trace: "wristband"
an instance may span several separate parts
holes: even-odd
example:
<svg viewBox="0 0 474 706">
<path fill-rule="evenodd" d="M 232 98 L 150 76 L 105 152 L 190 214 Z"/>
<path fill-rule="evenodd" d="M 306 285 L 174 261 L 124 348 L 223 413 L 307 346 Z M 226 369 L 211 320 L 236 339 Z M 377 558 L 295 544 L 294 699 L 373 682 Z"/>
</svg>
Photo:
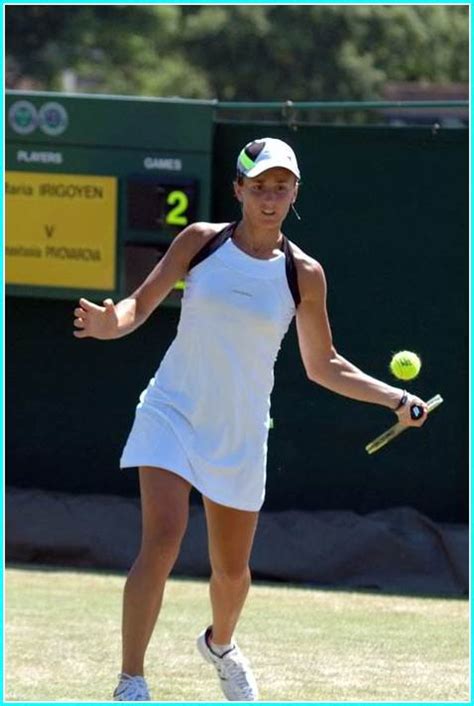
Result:
<svg viewBox="0 0 474 706">
<path fill-rule="evenodd" d="M 408 394 L 405 389 L 399 402 L 397 407 L 394 410 L 395 412 L 402 408 L 402 407 L 406 405 L 408 398 Z"/>
</svg>

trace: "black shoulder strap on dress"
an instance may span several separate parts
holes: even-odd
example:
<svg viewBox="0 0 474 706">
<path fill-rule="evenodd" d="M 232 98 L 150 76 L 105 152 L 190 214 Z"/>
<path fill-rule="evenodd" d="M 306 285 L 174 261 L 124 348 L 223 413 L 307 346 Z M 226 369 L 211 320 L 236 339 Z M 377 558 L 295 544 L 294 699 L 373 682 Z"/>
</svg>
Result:
<svg viewBox="0 0 474 706">
<path fill-rule="evenodd" d="M 188 272 L 189 271 L 204 260 L 221 247 L 228 238 L 231 237 L 237 224 L 236 222 L 232 222 L 208 240 L 202 248 L 194 255 L 189 264 Z"/>
<path fill-rule="evenodd" d="M 295 304 L 295 308 L 297 308 L 301 301 L 300 293 L 297 276 L 297 271 L 293 253 L 288 239 L 283 235 L 282 247 L 281 248 L 285 256 L 285 266 L 288 285 L 292 295 Z"/>
<path fill-rule="evenodd" d="M 203 261 L 212 254 L 228 240 L 232 236 L 238 222 L 232 222 L 208 240 L 206 244 L 194 255 L 189 264 L 188 271 Z M 281 249 L 285 256 L 285 267 L 288 284 L 291 293 L 295 304 L 295 308 L 297 308 L 301 300 L 297 276 L 297 272 L 293 253 L 288 240 L 283 234 L 283 237 Z"/>
</svg>

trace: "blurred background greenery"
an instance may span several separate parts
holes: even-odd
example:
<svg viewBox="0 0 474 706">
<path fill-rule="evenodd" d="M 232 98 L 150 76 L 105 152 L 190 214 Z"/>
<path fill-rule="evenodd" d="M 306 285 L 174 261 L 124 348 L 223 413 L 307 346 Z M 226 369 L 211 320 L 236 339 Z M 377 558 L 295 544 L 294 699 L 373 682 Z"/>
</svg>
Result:
<svg viewBox="0 0 474 706">
<path fill-rule="evenodd" d="M 401 99 L 412 98 L 446 99 L 467 97 L 469 38 L 468 5 L 315 6 L 305 5 L 128 5 L 102 6 L 10 5 L 5 8 L 6 44 L 6 87 L 16 89 L 213 99 L 224 101 L 297 101 Z M 458 83 L 457 94 L 440 88 Z M 464 95 L 459 95 L 459 83 L 466 86 Z"/>
</svg>

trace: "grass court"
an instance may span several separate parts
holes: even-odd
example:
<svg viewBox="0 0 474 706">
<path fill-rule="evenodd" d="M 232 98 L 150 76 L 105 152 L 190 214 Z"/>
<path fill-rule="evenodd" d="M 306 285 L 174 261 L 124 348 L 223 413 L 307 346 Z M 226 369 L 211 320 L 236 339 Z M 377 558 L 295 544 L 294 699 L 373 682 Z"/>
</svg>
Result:
<svg viewBox="0 0 474 706">
<path fill-rule="evenodd" d="M 281 584 L 254 583 L 237 634 L 239 645 L 250 660 L 259 684 L 261 701 L 434 701 L 453 702 L 469 700 L 469 620 L 467 599 L 430 598 L 300 587 Z M 125 575 L 102 572 L 16 565 L 7 568 L 5 575 L 5 701 L 110 701 L 120 663 L 121 596 Z M 206 582 L 174 578 L 168 582 L 162 613 L 148 652 L 147 675 L 153 701 L 224 701 L 213 668 L 204 662 L 195 649 L 195 637 L 209 622 L 210 614 Z"/>
</svg>

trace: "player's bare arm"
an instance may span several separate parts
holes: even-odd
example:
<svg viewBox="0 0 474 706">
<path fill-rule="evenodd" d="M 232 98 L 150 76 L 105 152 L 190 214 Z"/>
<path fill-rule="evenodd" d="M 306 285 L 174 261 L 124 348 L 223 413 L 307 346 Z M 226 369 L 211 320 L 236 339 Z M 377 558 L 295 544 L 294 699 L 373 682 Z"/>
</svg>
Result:
<svg viewBox="0 0 474 706">
<path fill-rule="evenodd" d="M 413 404 L 420 404 L 426 412 L 425 402 L 409 394 L 406 405 L 397 410 L 403 391 L 399 388 L 387 384 L 366 374 L 339 354 L 334 345 L 326 305 L 327 288 L 324 270 L 319 263 L 295 247 L 295 257 L 301 296 L 301 302 L 297 310 L 296 320 L 299 346 L 304 366 L 309 379 L 335 392 L 356 400 L 382 405 L 397 412 L 400 421 L 404 424 L 421 427 L 427 417 L 425 413 L 420 420 L 413 420 L 410 415 L 410 409 Z"/>
<path fill-rule="evenodd" d="M 75 337 L 80 338 L 91 337 L 106 340 L 122 337 L 130 333 L 143 324 L 153 311 L 166 297 L 178 281 L 186 275 L 191 259 L 205 244 L 213 236 L 227 224 L 195 223 L 186 228 L 175 238 L 164 256 L 140 286 L 130 295 L 116 304 L 110 299 L 104 300 L 102 307 L 84 298 L 79 299 L 79 305 L 74 312 Z"/>
</svg>

